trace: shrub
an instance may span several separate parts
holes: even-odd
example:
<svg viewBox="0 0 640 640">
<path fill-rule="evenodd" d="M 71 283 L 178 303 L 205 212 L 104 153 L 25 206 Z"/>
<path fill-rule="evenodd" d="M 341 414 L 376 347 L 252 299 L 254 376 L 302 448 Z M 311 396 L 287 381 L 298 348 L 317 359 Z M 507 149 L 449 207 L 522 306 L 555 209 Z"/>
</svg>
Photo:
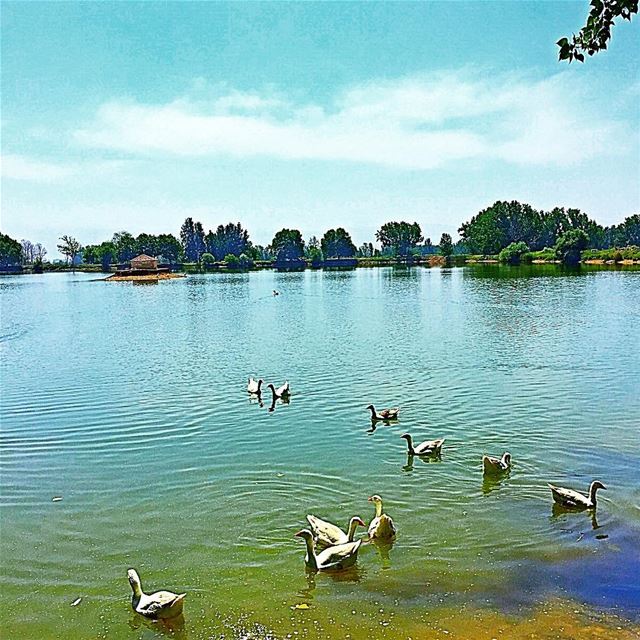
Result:
<svg viewBox="0 0 640 640">
<path fill-rule="evenodd" d="M 210 253 L 206 252 L 201 255 L 200 260 L 202 266 L 206 268 L 212 266 L 215 262 L 215 257 Z"/>
<path fill-rule="evenodd" d="M 237 255 L 232 254 L 228 254 L 224 257 L 224 261 L 228 269 L 236 269 L 240 268 L 240 261 Z"/>
<path fill-rule="evenodd" d="M 571 229 L 560 236 L 556 242 L 555 249 L 557 257 L 560 258 L 563 264 L 574 265 L 579 263 L 582 250 L 586 248 L 589 241 L 588 235 L 582 229 Z"/>
<path fill-rule="evenodd" d="M 529 252 L 529 248 L 525 242 L 519 241 L 510 244 L 506 247 L 502 249 L 498 255 L 498 260 L 503 263 L 514 265 L 520 264 L 521 258 L 523 255 Z"/>
</svg>

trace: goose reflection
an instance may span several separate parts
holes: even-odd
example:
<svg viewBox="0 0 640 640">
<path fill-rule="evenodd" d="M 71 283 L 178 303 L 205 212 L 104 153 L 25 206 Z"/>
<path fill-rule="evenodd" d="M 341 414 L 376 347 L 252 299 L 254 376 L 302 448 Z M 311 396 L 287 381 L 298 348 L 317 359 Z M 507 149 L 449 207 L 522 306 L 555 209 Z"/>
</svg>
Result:
<svg viewBox="0 0 640 640">
<path fill-rule="evenodd" d="M 415 456 L 408 452 L 406 464 L 401 469 L 406 472 L 411 472 L 414 468 L 414 461 L 416 458 L 422 463 L 427 465 L 433 463 L 442 463 L 442 455 L 440 451 L 428 456 Z"/>
<path fill-rule="evenodd" d="M 366 575 L 365 569 L 356 564 L 350 567 L 344 569 L 315 572 L 308 567 L 305 567 L 306 580 L 307 584 L 307 588 L 300 591 L 298 594 L 312 600 L 313 596 L 313 592 L 316 588 L 318 580 L 330 580 L 335 583 L 358 583 L 362 581 Z"/>
<path fill-rule="evenodd" d="M 503 473 L 495 476 L 489 475 L 484 475 L 482 485 L 482 491 L 484 495 L 488 495 L 494 491 L 502 487 L 502 482 L 509 477 L 509 470 Z"/>
<path fill-rule="evenodd" d="M 384 540 L 375 538 L 370 540 L 370 545 L 374 546 L 377 552 L 381 559 L 382 568 L 387 569 L 391 567 L 390 552 L 395 542 L 395 539 L 389 540 Z"/>
<path fill-rule="evenodd" d="M 153 620 L 137 615 L 132 616 L 128 622 L 129 627 L 135 631 L 139 631 L 144 628 L 142 635 L 138 637 L 142 640 L 152 640 L 161 635 L 181 640 L 185 640 L 189 637 L 185 627 L 185 619 L 183 613 L 174 618 Z"/>
<path fill-rule="evenodd" d="M 261 392 L 256 393 L 258 394 L 253 394 L 248 397 L 249 404 L 258 404 L 259 407 L 262 408 L 264 407 L 264 401 L 263 401 Z"/>
<path fill-rule="evenodd" d="M 552 506 L 552 511 L 551 520 L 559 520 L 568 515 L 580 517 L 585 516 L 589 518 L 592 529 L 596 530 L 601 527 L 597 520 L 596 509 L 589 510 L 579 509 L 567 507 L 554 502 Z"/>
<path fill-rule="evenodd" d="M 272 396 L 272 400 L 270 405 L 268 408 L 268 412 L 274 412 L 276 407 L 278 404 L 283 405 L 289 405 L 291 401 L 290 396 L 279 398 Z"/>
</svg>

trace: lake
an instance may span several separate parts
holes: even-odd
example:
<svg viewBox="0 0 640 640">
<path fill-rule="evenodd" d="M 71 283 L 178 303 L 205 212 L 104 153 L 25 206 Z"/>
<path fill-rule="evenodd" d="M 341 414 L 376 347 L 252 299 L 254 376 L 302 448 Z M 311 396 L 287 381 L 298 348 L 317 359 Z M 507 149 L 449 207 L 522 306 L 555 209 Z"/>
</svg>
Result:
<svg viewBox="0 0 640 640">
<path fill-rule="evenodd" d="M 1 278 L 2 306 L 1 478 L 2 636 L 8 638 L 399 638 L 638 637 L 640 621 L 640 269 L 475 266 L 451 269 L 379 268 L 339 272 L 216 274 L 142 285 L 102 282 L 94 274 L 66 273 Z M 303 543 L 295 536 L 310 512 L 344 526 L 353 514 L 369 522 L 374 512 L 367 498 L 377 492 L 399 529 L 394 545 L 363 545 L 356 569 L 338 575 L 306 573 Z M 184 619 L 169 625 L 149 622 L 132 613 L 126 571 L 136 566 L 147 590 L 187 591 Z M 593 478 L 604 482 L 596 515 L 554 511 L 547 481 L 585 491 Z M 249 374 L 292 386 L 291 402 L 272 405 L 266 389 L 263 406 L 245 392 Z M 405 431 L 418 440 L 446 437 L 441 459 L 428 461 L 406 457 Z M 483 481 L 481 456 L 507 451 L 514 457 L 512 473 L 496 482 Z M 372 429 L 366 405 L 401 406 L 400 421 Z"/>
</svg>

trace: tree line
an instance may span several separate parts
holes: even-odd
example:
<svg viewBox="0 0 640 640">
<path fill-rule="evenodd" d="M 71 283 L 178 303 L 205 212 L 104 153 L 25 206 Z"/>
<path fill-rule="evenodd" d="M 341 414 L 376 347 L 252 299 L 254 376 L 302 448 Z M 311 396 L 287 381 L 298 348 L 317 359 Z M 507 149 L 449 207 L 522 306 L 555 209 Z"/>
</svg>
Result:
<svg viewBox="0 0 640 640">
<path fill-rule="evenodd" d="M 136 237 L 126 231 L 116 232 L 111 239 L 98 244 L 83 246 L 72 236 L 62 236 L 57 248 L 73 266 L 81 261 L 87 264 L 100 265 L 106 271 L 114 264 L 122 264 L 141 254 L 147 254 L 166 264 L 197 263 L 206 266 L 222 261 L 233 267 L 247 268 L 257 261 L 288 263 L 308 261 L 315 265 L 334 260 L 360 258 L 394 258 L 408 260 L 415 256 L 439 254 L 447 258 L 454 254 L 500 255 L 505 262 L 517 263 L 524 254 L 551 248 L 559 258 L 569 262 L 583 249 L 606 249 L 614 247 L 640 246 L 640 214 L 629 216 L 621 224 L 603 227 L 578 209 L 557 207 L 547 212 L 517 201 L 498 201 L 462 224 L 458 230 L 460 240 L 454 243 L 450 234 L 443 233 L 437 246 L 424 237 L 418 222 L 391 221 L 382 225 L 375 234 L 376 246 L 371 241 L 356 247 L 349 232 L 341 227 L 330 229 L 319 239 L 314 236 L 305 241 L 298 229 L 283 228 L 277 232 L 268 246 L 252 243 L 248 232 L 240 222 L 223 224 L 206 232 L 201 222 L 187 218 L 181 226 L 178 237 L 171 234 L 140 234 Z M 41 268 L 48 251 L 40 244 L 24 240 L 20 242 L 0 233 L 0 268 L 27 265 Z"/>
</svg>

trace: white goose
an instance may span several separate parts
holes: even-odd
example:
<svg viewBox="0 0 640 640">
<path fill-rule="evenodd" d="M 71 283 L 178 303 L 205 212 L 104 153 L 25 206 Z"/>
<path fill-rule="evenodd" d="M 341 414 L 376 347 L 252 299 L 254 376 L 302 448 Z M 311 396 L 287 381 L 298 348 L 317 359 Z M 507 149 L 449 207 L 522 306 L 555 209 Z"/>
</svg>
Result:
<svg viewBox="0 0 640 640">
<path fill-rule="evenodd" d="M 397 419 L 399 414 L 400 408 L 388 408 L 376 411 L 375 406 L 371 404 L 366 407 L 371 413 L 371 420 L 375 422 L 376 421 L 386 421 L 393 420 Z"/>
<path fill-rule="evenodd" d="M 503 473 L 511 469 L 511 454 L 508 452 L 504 452 L 501 458 L 484 455 L 482 459 L 483 465 L 483 471 L 484 475 L 493 475 Z"/>
<path fill-rule="evenodd" d="M 591 483 L 589 489 L 588 496 L 574 490 L 555 486 L 549 483 L 548 485 L 552 492 L 553 498 L 555 502 L 563 506 L 571 508 L 588 509 L 596 509 L 596 493 L 598 489 L 607 489 L 601 482 L 596 480 Z"/>
<path fill-rule="evenodd" d="M 370 538 L 389 539 L 396 535 L 396 528 L 391 518 L 387 515 L 383 513 L 382 506 L 382 500 L 379 495 L 375 495 L 368 498 L 368 502 L 373 502 L 375 506 L 375 516 L 369 525 L 368 532 Z"/>
<path fill-rule="evenodd" d="M 424 441 L 417 445 L 413 445 L 412 437 L 408 432 L 400 436 L 407 441 L 408 453 L 411 455 L 423 456 L 432 455 L 436 455 L 440 453 L 443 444 L 445 440 L 445 438 L 427 441 Z"/>
<path fill-rule="evenodd" d="M 253 377 L 249 377 L 247 387 L 247 392 L 251 394 L 257 394 L 257 395 L 261 394 L 261 388 L 263 383 L 262 379 L 255 380 Z"/>
<path fill-rule="evenodd" d="M 136 570 L 132 568 L 128 570 L 128 578 L 133 591 L 132 604 L 134 611 L 146 617 L 154 619 L 162 618 L 163 619 L 172 618 L 181 614 L 183 609 L 183 603 L 186 593 L 178 594 L 167 591 L 159 591 L 148 595 L 143 592 L 140 579 Z"/>
<path fill-rule="evenodd" d="M 267 385 L 271 390 L 272 394 L 274 398 L 284 398 L 290 396 L 290 386 L 287 380 L 284 384 L 277 388 L 271 383 Z"/>
<path fill-rule="evenodd" d="M 306 544 L 307 550 L 305 557 L 305 562 L 308 567 L 314 571 L 333 570 L 338 570 L 348 568 L 356 563 L 358 551 L 362 541 L 360 540 L 330 547 L 326 549 L 318 554 L 315 553 L 313 534 L 307 529 L 303 529 L 294 535 L 303 538 Z"/>
<path fill-rule="evenodd" d="M 307 515 L 307 519 L 314 537 L 314 540 L 317 545 L 330 546 L 347 543 L 348 542 L 353 542 L 357 526 L 367 527 L 366 525 L 359 517 L 355 516 L 350 519 L 347 533 L 334 524 L 323 520 L 313 515 Z"/>
</svg>

